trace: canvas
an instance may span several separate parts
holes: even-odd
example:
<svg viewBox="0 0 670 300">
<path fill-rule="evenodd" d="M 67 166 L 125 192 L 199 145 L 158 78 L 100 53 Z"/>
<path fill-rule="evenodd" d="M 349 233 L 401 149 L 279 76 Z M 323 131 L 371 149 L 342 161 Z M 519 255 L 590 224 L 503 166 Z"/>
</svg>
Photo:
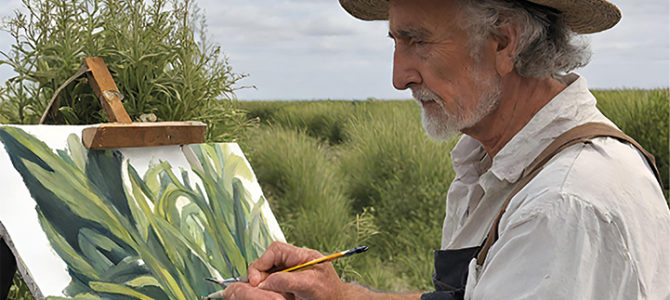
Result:
<svg viewBox="0 0 670 300">
<path fill-rule="evenodd" d="M 216 284 L 205 281 L 205 277 L 226 278 L 245 274 L 247 265 L 261 254 L 272 241 L 285 239 L 262 193 L 251 168 L 237 144 L 231 143 L 97 150 L 86 150 L 80 140 L 81 126 L 0 126 L 0 192 L 0 234 L 17 258 L 19 271 L 36 298 L 80 297 L 90 299 L 195 299 L 220 289 Z"/>
</svg>

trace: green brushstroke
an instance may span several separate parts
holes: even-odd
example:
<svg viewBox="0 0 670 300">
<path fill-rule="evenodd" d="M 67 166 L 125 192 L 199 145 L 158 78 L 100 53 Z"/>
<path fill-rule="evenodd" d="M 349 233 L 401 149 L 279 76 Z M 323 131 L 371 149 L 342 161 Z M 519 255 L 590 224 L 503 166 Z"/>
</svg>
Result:
<svg viewBox="0 0 670 300">
<path fill-rule="evenodd" d="M 36 204 L 40 223 L 56 253 L 66 262 L 72 281 L 64 292 L 70 297 L 93 299 L 194 299 L 218 290 L 218 285 L 204 281 L 204 277 L 231 277 L 246 273 L 247 264 L 257 258 L 274 239 L 261 210 L 265 198 L 253 199 L 240 180 L 255 181 L 253 173 L 242 157 L 230 153 L 226 144 L 204 144 L 183 146 L 183 152 L 192 170 L 180 170 L 177 176 L 168 162 L 162 161 L 150 166 L 141 176 L 119 150 L 85 150 L 76 134 L 69 136 L 67 149 L 51 149 L 38 139 L 18 128 L 6 126 L 0 128 L 0 139 Z M 190 174 L 195 174 L 202 183 L 194 185 L 189 179 Z"/>
</svg>

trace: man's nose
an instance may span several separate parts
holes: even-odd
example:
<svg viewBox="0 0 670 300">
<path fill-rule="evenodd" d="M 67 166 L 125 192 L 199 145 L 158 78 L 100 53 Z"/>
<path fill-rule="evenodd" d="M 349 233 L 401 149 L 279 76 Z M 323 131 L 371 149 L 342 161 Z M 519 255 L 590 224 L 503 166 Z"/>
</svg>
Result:
<svg viewBox="0 0 670 300">
<path fill-rule="evenodd" d="M 398 48 L 394 52 L 393 75 L 393 84 L 396 89 L 400 90 L 404 90 L 408 88 L 414 84 L 420 84 L 422 79 L 418 70 L 415 62 Z"/>
</svg>

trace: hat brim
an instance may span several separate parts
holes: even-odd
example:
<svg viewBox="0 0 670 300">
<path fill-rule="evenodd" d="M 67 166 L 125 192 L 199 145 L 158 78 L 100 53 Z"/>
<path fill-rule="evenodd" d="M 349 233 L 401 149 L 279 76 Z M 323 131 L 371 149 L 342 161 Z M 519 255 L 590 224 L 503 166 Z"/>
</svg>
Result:
<svg viewBox="0 0 670 300">
<path fill-rule="evenodd" d="M 582 34 L 593 33 L 606 30 L 616 25 L 621 18 L 621 12 L 615 5 L 605 0 L 525 0 L 534 3 L 553 8 L 561 12 L 564 18 L 565 23 L 572 31 Z M 363 20 L 388 20 L 389 0 L 339 0 L 340 4 L 348 13 L 357 18 Z"/>
</svg>

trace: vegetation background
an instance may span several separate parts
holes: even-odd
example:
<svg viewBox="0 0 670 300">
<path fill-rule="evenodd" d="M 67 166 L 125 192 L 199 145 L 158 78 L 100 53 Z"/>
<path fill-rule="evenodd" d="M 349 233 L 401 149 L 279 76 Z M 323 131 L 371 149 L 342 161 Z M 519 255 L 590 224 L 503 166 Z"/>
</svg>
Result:
<svg viewBox="0 0 670 300">
<path fill-rule="evenodd" d="M 18 73 L 0 88 L 0 123 L 35 124 L 56 88 L 78 69 L 81 56 L 100 56 L 104 58 L 124 96 L 124 105 L 134 121 L 143 121 L 142 115 L 153 115 L 158 120 L 201 120 L 209 125 L 208 141 L 238 141 L 248 157 L 288 241 L 294 244 L 330 252 L 365 244 L 371 247 L 369 253 L 335 262 L 336 267 L 343 278 L 384 290 L 417 291 L 431 289 L 432 250 L 439 248 L 446 193 L 453 176 L 449 154 L 456 140 L 436 144 L 426 137 L 420 124 L 419 109 L 412 101 L 235 102 L 234 92 L 237 81 L 247 75 L 234 73 L 222 50 L 206 41 L 205 19 L 191 0 L 155 0 L 150 4 L 129 0 L 23 0 L 27 13 L 15 15 L 2 26 L 15 37 L 15 43 L 0 61 L 11 66 Z M 614 122 L 656 156 L 666 187 L 669 180 L 669 89 L 593 91 L 599 101 L 597 106 Z M 79 80 L 62 92 L 58 114 L 50 118 L 50 124 L 86 124 L 107 121 L 86 80 Z M 17 275 L 9 299 L 31 299 L 25 287 Z"/>
</svg>

